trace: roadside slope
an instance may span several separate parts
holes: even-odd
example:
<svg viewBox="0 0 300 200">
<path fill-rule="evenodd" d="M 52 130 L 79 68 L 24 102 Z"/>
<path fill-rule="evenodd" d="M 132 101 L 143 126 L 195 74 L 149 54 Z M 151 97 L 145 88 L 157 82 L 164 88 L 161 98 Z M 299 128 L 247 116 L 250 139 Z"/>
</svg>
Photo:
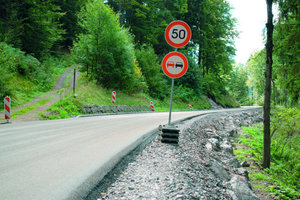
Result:
<svg viewBox="0 0 300 200">
<path fill-rule="evenodd" d="M 69 81 L 67 79 L 69 73 L 72 72 L 77 65 L 75 65 L 66 69 L 58 78 L 54 87 L 51 91 L 47 93 L 42 96 L 38 97 L 31 101 L 27 103 L 16 108 L 12 109 L 12 114 L 16 116 L 11 120 L 9 121 L 27 121 L 38 120 L 39 118 L 39 113 L 41 112 L 45 112 L 48 108 L 67 94 L 71 89 L 72 88 L 73 76 L 69 77 Z M 65 90 L 60 92 L 62 88 L 66 88 Z M 76 72 L 77 76 L 79 75 L 78 71 Z M 0 122 L 3 121 L 5 120 L 1 119 Z M 67 80 L 68 82 L 66 86 L 66 82 Z M 30 111 L 25 111 L 28 109 Z M 3 113 L 0 114 L 3 115 Z"/>
</svg>

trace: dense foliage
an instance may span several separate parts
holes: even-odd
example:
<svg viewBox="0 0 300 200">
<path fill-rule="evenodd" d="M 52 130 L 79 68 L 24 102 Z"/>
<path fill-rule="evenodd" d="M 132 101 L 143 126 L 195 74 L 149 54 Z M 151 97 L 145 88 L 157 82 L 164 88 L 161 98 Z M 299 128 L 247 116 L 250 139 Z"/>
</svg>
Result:
<svg viewBox="0 0 300 200">
<path fill-rule="evenodd" d="M 272 92 L 272 99 L 274 104 L 295 105 L 299 102 L 300 88 L 300 55 L 299 57 L 300 49 L 300 28 L 299 24 L 300 18 L 300 11 L 299 13 L 300 6 L 298 1 L 292 0 L 284 1 L 280 0 L 278 1 L 280 14 L 278 19 L 275 24 L 274 34 L 273 63 Z M 265 48 L 251 56 L 247 65 L 246 68 L 249 77 L 248 84 L 250 88 L 254 90 L 253 96 L 257 103 L 261 105 L 264 91 L 264 77 L 265 59 L 266 55 Z"/>
<path fill-rule="evenodd" d="M 180 1 L 166 0 L 163 1 L 159 0 L 134 0 L 130 1 L 118 0 L 108 0 L 107 3 L 112 7 L 115 12 L 120 14 L 120 23 L 126 27 L 130 28 L 131 33 L 135 36 L 135 42 L 140 45 L 144 44 L 148 44 L 154 47 L 155 51 L 158 55 L 162 55 L 166 53 L 171 50 L 170 45 L 169 47 L 165 41 L 164 34 L 165 29 L 170 22 L 176 19 L 181 19 L 186 12 L 188 7 L 187 0 L 178 0 Z"/>
<path fill-rule="evenodd" d="M 297 199 L 300 195 L 300 186 L 299 182 L 300 174 L 300 147 L 299 143 L 300 137 L 300 110 L 296 108 L 290 108 L 276 107 L 271 114 L 271 135 L 272 139 L 271 148 L 271 168 L 266 170 L 265 171 L 267 176 L 262 176 L 262 178 L 274 184 L 266 187 L 271 191 L 270 192 L 282 199 Z M 250 148 L 236 150 L 235 152 L 240 159 L 245 160 L 247 155 L 253 155 L 251 159 L 259 165 L 262 159 L 263 143 L 263 130 L 261 126 L 255 127 L 243 127 L 244 133 L 239 139 Z M 254 174 L 250 176 L 254 179 L 257 178 L 258 174 Z"/>
<path fill-rule="evenodd" d="M 153 48 L 145 46 L 143 46 L 138 49 L 136 49 L 136 55 L 137 63 L 140 68 L 142 73 L 145 78 L 148 89 L 148 92 L 151 96 L 155 98 L 164 99 L 167 95 L 165 91 L 168 91 L 167 82 L 164 78 L 164 75 L 160 66 L 160 64 L 157 56 L 155 53 Z"/>
<path fill-rule="evenodd" d="M 0 86 L 0 97 L 1 99 L 7 95 L 11 96 L 13 99 L 19 101 L 19 103 L 24 102 L 26 98 L 34 95 L 39 92 L 47 91 L 52 88 L 54 82 L 57 75 L 60 74 L 65 67 L 71 64 L 65 57 L 57 58 L 50 58 L 41 63 L 39 60 L 30 55 L 26 55 L 23 51 L 1 42 L 0 45 L 0 63 L 1 67 Z"/>
<path fill-rule="evenodd" d="M 132 92 L 137 91 L 143 88 L 143 78 L 139 68 L 134 61 L 136 61 L 133 43 L 131 35 L 128 33 L 127 29 L 123 29 L 119 24 L 118 16 L 106 5 L 100 0 L 95 0 L 86 4 L 86 7 L 82 9 L 79 15 L 80 23 L 81 27 L 84 29 L 84 33 L 80 34 L 78 43 L 75 43 L 74 52 L 78 58 L 78 61 L 86 65 L 85 71 L 90 72 L 92 78 L 96 79 L 98 83 L 107 88 L 111 88 L 125 90 Z"/>
<path fill-rule="evenodd" d="M 21 1 L 17 0 L 10 1 L 1 1 L 0 12 L 0 41 L 5 42 L 12 45 L 17 48 L 19 48 L 27 53 L 29 53 L 38 58 L 39 58 L 50 52 L 51 49 L 57 40 L 61 39 L 61 35 L 63 32 L 59 23 L 59 19 L 62 15 L 59 7 L 54 4 L 53 0 L 38 0 L 34 1 L 28 0 Z"/>
<path fill-rule="evenodd" d="M 251 105 L 252 103 L 250 98 L 249 97 L 249 90 L 247 84 L 247 73 L 243 68 L 239 66 L 240 67 L 236 67 L 232 72 L 226 85 L 229 92 L 231 96 L 235 98 L 237 100 L 243 105 Z"/>
<path fill-rule="evenodd" d="M 196 96 L 200 97 L 203 93 L 216 100 L 220 99 L 224 96 L 228 96 L 224 86 L 226 74 L 229 74 L 232 68 L 232 57 L 234 53 L 233 40 L 236 34 L 233 30 L 235 21 L 231 17 L 229 4 L 223 1 L 217 0 L 204 0 L 205 4 L 202 2 L 195 2 L 183 0 L 179 1 L 159 1 L 151 0 L 133 1 L 109 0 L 104 2 L 94 0 L 87 3 L 78 16 L 83 33 L 79 35 L 79 39 L 73 49 L 77 56 L 79 62 L 85 64 L 85 70 L 90 78 L 98 80 L 97 82 L 107 88 L 123 89 L 129 92 L 147 91 L 151 95 L 162 99 L 166 97 L 166 91 L 170 83 L 169 79 L 162 74 L 160 63 L 163 56 L 173 49 L 166 42 L 164 38 L 164 30 L 170 22 L 176 19 L 186 20 L 192 26 L 193 35 L 191 43 L 183 51 L 188 58 L 190 64 L 189 69 L 186 75 L 176 81 L 176 85 L 186 91 L 192 89 L 195 93 L 190 97 Z M 211 16 L 208 22 L 204 20 L 200 22 L 193 21 L 189 22 L 189 16 L 201 11 L 203 16 L 213 12 L 217 16 Z M 204 46 L 200 46 L 198 39 L 201 38 L 201 42 L 207 44 Z M 192 5 L 200 4 L 195 11 Z M 230 103 L 225 103 L 224 106 L 234 106 Z M 207 9 L 201 10 L 206 6 L 210 6 L 211 9 Z M 134 46 L 135 42 L 135 52 L 131 53 Z M 202 32 L 196 31 L 201 28 Z M 107 6 L 108 4 L 113 10 L 113 11 Z M 117 11 L 119 15 L 113 13 Z M 202 38 L 203 33 L 206 37 Z"/>
</svg>

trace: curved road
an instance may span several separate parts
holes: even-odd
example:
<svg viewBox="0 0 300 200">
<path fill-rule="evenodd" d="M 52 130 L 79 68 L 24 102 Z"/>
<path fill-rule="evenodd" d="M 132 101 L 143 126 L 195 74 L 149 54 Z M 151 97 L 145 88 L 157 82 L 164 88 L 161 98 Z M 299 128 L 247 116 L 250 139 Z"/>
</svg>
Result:
<svg viewBox="0 0 300 200">
<path fill-rule="evenodd" d="M 120 159 L 138 145 L 145 137 L 150 135 L 161 124 L 166 124 L 168 120 L 168 112 L 157 112 L 153 113 L 146 113 L 77 118 L 61 120 L 24 122 L 0 125 L 0 200 L 39 200 L 82 199 L 104 176 Z M 201 114 L 213 112 L 222 112 L 229 111 L 228 109 L 219 110 L 179 112 L 172 112 L 172 121 L 180 120 Z M 230 111 L 247 109 L 250 108 L 240 108 L 238 109 L 230 109 Z"/>
</svg>

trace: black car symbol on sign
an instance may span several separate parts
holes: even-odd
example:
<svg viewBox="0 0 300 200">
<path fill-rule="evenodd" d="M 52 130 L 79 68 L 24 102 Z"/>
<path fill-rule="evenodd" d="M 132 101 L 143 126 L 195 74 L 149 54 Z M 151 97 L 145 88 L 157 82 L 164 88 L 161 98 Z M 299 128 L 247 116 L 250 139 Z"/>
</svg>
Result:
<svg viewBox="0 0 300 200">
<path fill-rule="evenodd" d="M 183 66 L 183 63 L 181 62 L 176 62 L 175 68 L 176 66 L 176 68 L 180 67 L 182 70 Z"/>
</svg>

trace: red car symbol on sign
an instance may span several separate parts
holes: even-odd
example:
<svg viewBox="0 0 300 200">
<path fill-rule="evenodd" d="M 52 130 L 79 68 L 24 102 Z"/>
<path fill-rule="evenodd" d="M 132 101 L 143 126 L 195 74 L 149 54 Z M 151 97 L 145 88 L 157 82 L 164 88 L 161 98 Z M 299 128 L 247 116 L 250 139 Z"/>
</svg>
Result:
<svg viewBox="0 0 300 200">
<path fill-rule="evenodd" d="M 173 67 L 174 69 L 175 65 L 173 61 L 168 61 L 167 63 L 167 67 Z"/>
</svg>

